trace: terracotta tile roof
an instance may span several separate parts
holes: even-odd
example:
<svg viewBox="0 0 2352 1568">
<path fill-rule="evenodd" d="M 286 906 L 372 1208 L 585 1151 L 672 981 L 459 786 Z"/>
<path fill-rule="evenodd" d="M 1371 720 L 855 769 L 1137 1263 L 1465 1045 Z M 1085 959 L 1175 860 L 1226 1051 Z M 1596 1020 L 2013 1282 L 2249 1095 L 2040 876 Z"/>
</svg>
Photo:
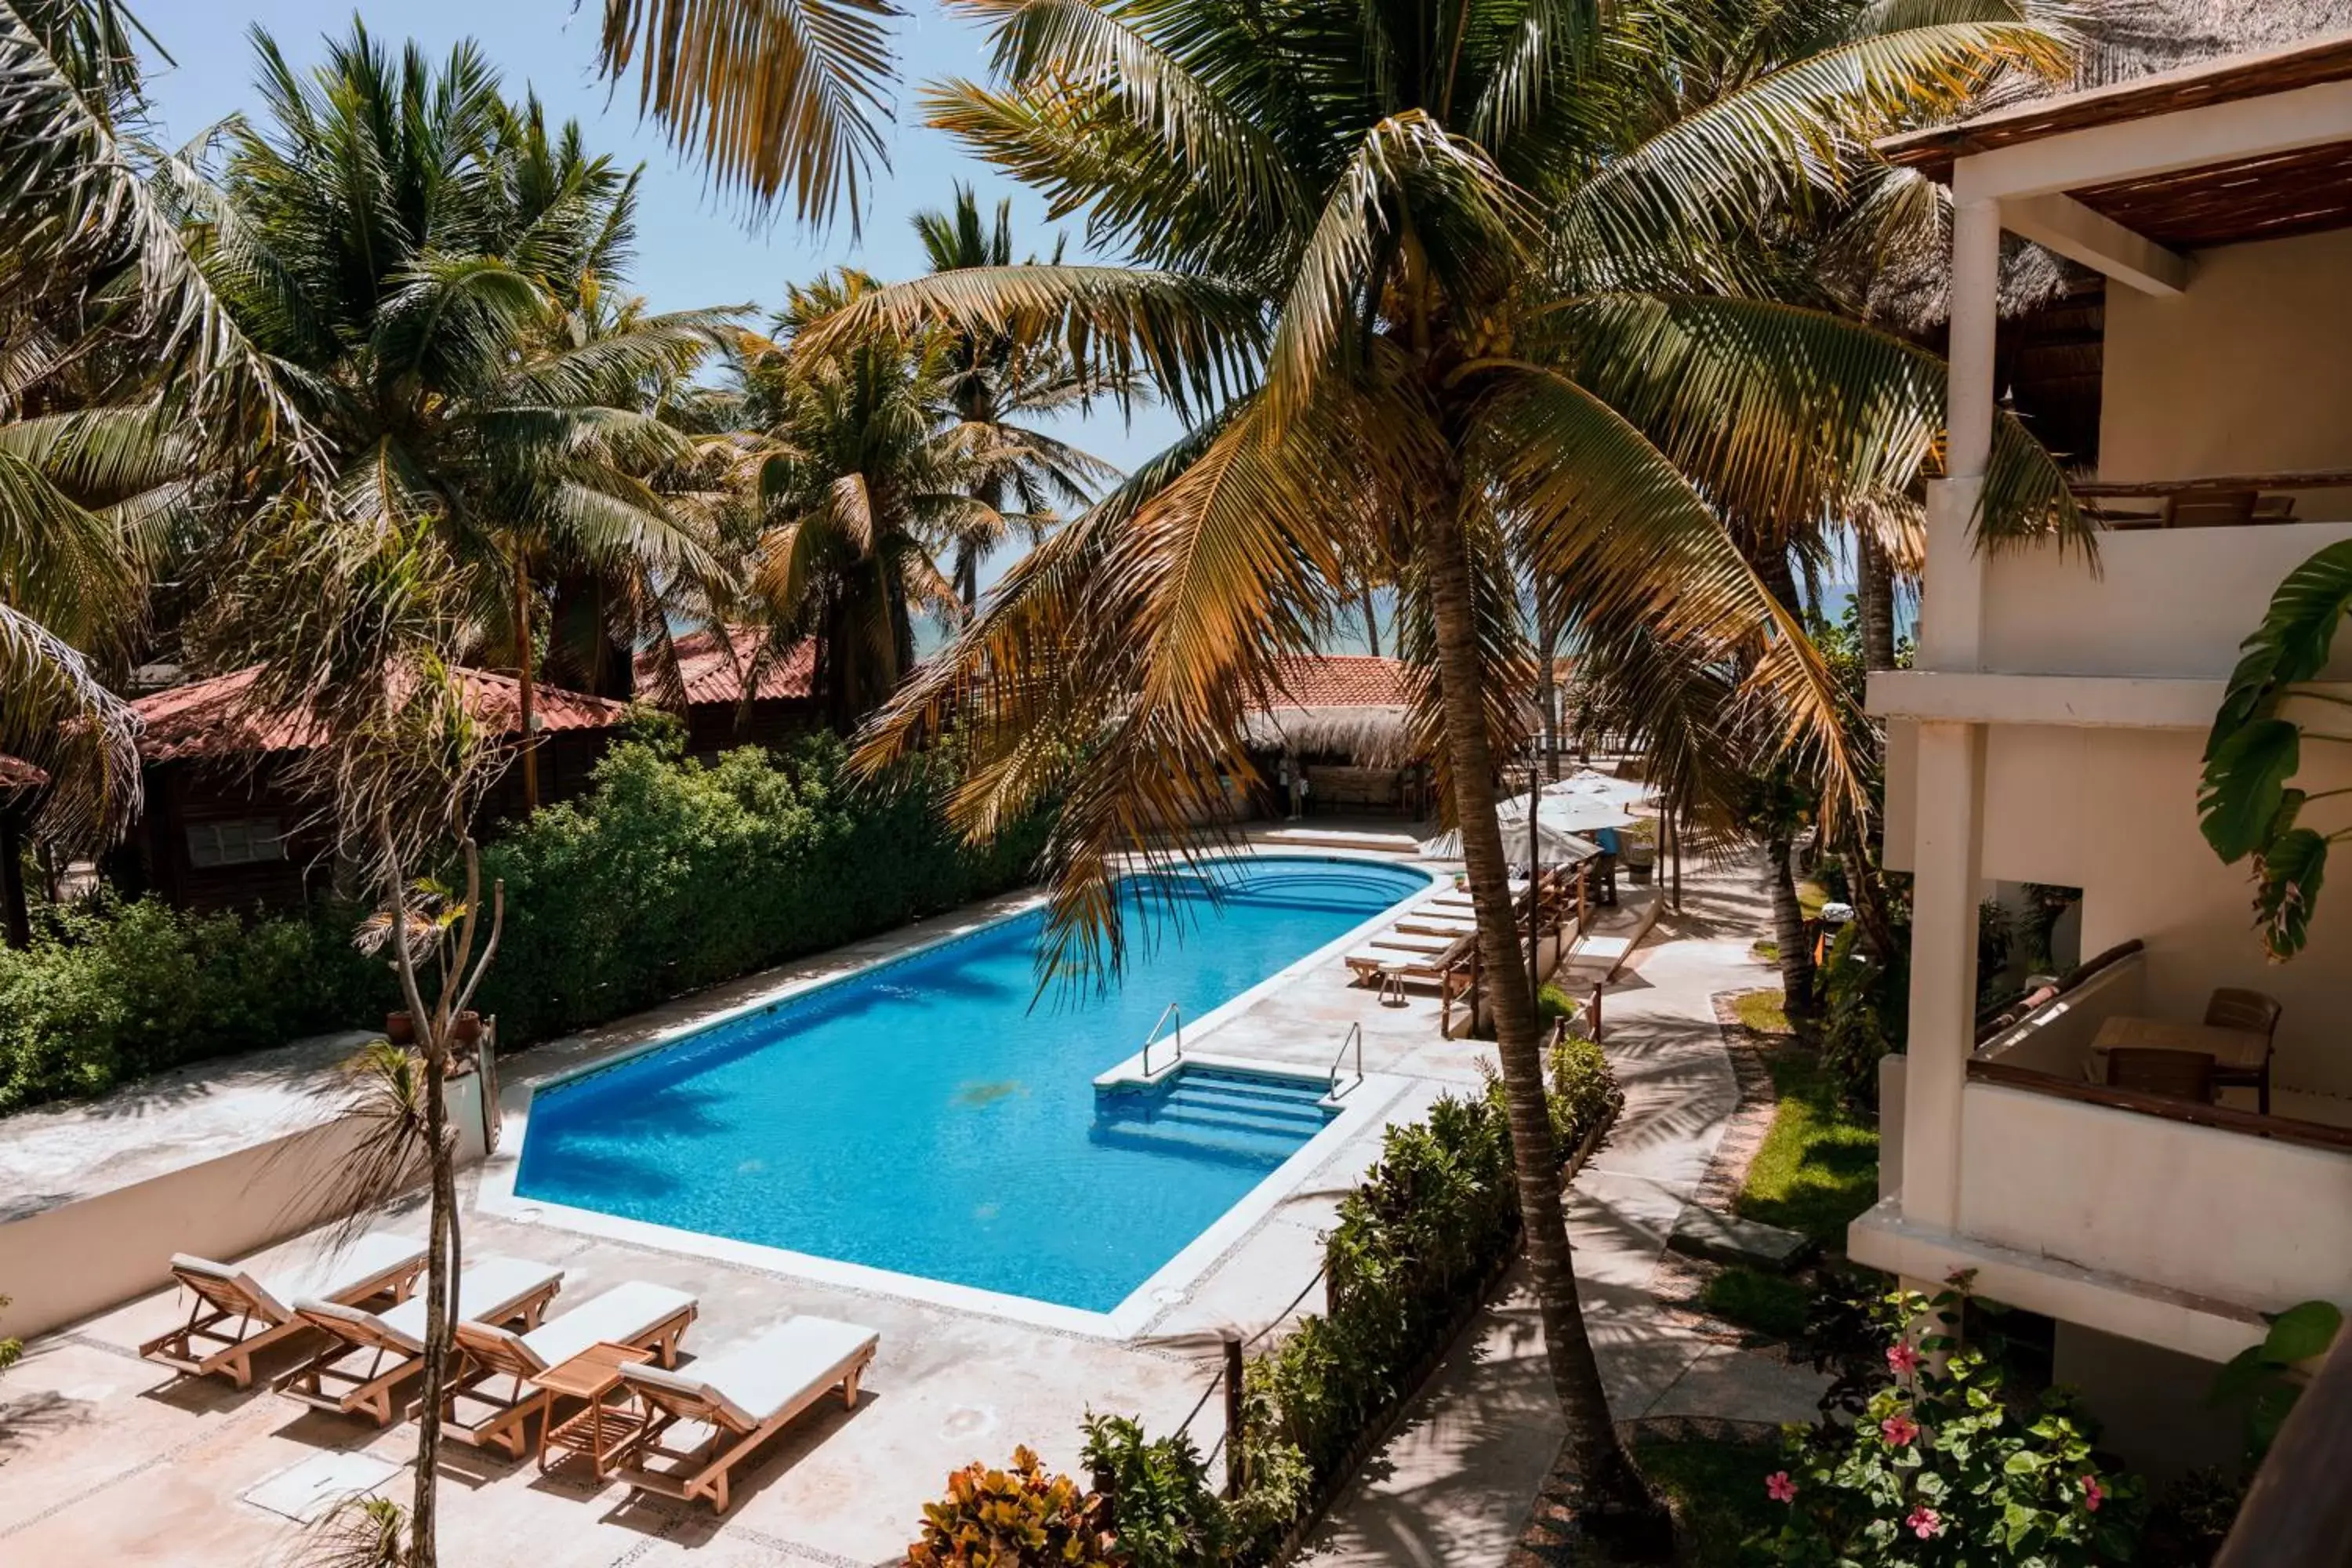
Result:
<svg viewBox="0 0 2352 1568">
<path fill-rule="evenodd" d="M 709 629 L 674 639 L 688 704 L 739 704 L 744 698 L 744 678 L 765 634 L 761 628 L 736 625 L 724 630 Z M 813 696 L 815 658 L 814 642 L 803 639 L 779 658 L 771 655 L 760 676 L 755 700 L 803 700 Z M 640 692 L 650 685 L 652 655 L 642 653 L 636 661 Z"/>
<path fill-rule="evenodd" d="M 251 694 L 258 666 L 156 692 L 131 704 L 144 724 L 139 750 L 148 763 L 303 749 L 317 740 L 317 722 L 308 711 L 263 712 L 256 708 Z M 534 707 L 542 732 L 605 728 L 618 723 L 628 712 L 625 704 L 541 684 L 534 689 Z M 520 685 L 514 676 L 468 668 L 459 672 L 476 719 L 505 734 L 520 733 Z"/>
<path fill-rule="evenodd" d="M 1412 702 L 1414 685 L 1407 667 L 1399 659 L 1368 655 L 1285 656 L 1277 663 L 1276 684 L 1283 702 L 1303 708 L 1362 708 L 1403 706 Z"/>
</svg>

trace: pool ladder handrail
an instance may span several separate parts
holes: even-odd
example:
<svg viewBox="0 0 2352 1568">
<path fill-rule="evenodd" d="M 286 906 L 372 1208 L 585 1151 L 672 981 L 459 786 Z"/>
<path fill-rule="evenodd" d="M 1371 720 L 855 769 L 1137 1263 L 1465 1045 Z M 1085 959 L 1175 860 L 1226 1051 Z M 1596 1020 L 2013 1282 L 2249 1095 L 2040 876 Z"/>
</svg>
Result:
<svg viewBox="0 0 2352 1568">
<path fill-rule="evenodd" d="M 1363 1033 L 1361 1021 L 1351 1023 L 1332 1064 L 1329 1076 L 1329 1098 L 1337 1100 L 1341 1092 L 1339 1087 L 1341 1065 L 1347 1060 L 1351 1046 L 1354 1052 L 1354 1079 L 1349 1089 L 1360 1086 L 1364 1078 L 1362 1068 L 1362 1047 Z"/>
<path fill-rule="evenodd" d="M 1182 1021 L 1180 1004 L 1172 1000 L 1166 1007 L 1143 1044 L 1142 1052 L 1142 1076 L 1147 1080 L 1151 1078 L 1150 1051 L 1172 1016 L 1175 1020 L 1173 1061 L 1181 1062 L 1182 1056 Z"/>
</svg>

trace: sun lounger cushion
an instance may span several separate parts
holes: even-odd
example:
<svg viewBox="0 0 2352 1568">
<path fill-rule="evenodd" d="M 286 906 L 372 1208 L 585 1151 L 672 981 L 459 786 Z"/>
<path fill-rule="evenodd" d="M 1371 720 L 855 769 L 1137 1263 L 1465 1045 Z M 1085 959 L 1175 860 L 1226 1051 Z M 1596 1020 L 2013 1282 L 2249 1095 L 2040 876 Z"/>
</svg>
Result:
<svg viewBox="0 0 2352 1568">
<path fill-rule="evenodd" d="M 879 1342 L 877 1331 L 820 1317 L 798 1316 L 697 1362 L 684 1371 L 665 1371 L 646 1365 L 621 1368 L 624 1379 L 709 1405 L 746 1428 L 756 1428 L 783 1409 L 840 1379 L 844 1366 Z"/>
<path fill-rule="evenodd" d="M 459 1284 L 460 1316 L 467 1321 L 492 1321 L 509 1315 L 520 1304 L 562 1278 L 562 1269 L 531 1260 L 490 1256 L 465 1267 Z M 428 1296 L 421 1289 L 406 1300 L 379 1314 L 316 1299 L 306 1299 L 298 1303 L 306 1314 L 320 1319 L 352 1321 L 367 1325 L 379 1335 L 415 1354 L 423 1352 Z"/>
<path fill-rule="evenodd" d="M 1390 931 L 1376 935 L 1370 940 L 1373 948 L 1432 956 L 1443 953 L 1454 945 L 1459 938 L 1404 932 Z"/>
<path fill-rule="evenodd" d="M 651 1282 L 625 1281 L 521 1335 L 494 1325 L 474 1325 L 467 1332 L 504 1341 L 525 1362 L 545 1368 L 561 1364 L 602 1342 L 629 1343 L 681 1313 L 695 1308 L 698 1299 L 689 1292 Z"/>
<path fill-rule="evenodd" d="M 424 1258 L 426 1248 L 424 1241 L 409 1237 L 372 1232 L 327 1255 L 290 1267 L 265 1266 L 266 1281 L 246 1266 L 226 1265 L 194 1255 L 173 1254 L 170 1263 L 174 1273 L 231 1283 L 278 1323 L 294 1318 L 294 1301 L 311 1297 L 335 1301 L 385 1274 Z"/>
</svg>

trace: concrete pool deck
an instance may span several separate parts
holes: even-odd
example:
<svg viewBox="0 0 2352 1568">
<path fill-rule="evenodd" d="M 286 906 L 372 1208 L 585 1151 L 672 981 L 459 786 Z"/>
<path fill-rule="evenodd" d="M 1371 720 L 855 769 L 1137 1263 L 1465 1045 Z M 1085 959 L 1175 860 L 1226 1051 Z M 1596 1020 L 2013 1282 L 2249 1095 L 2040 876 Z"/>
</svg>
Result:
<svg viewBox="0 0 2352 1568">
<path fill-rule="evenodd" d="M 999 1462 L 1025 1442 L 1055 1467 L 1075 1469 L 1085 1413 L 1139 1415 L 1152 1431 L 1168 1431 L 1194 1406 L 1215 1367 L 1224 1333 L 1254 1334 L 1286 1310 L 1320 1267 L 1319 1236 L 1354 1180 L 1378 1155 L 1381 1128 L 1480 1083 L 1484 1047 L 1439 1037 L 1433 997 L 1384 1008 L 1334 957 L 1249 1004 L 1202 1041 L 1217 1052 L 1325 1071 L 1349 1024 L 1363 1025 L 1366 1071 L 1396 1080 L 1394 1098 L 1279 1199 L 1134 1338 L 1113 1341 L 489 1213 L 477 1205 L 479 1170 L 462 1175 L 467 1256 L 512 1255 L 562 1266 L 566 1277 L 557 1312 L 623 1279 L 645 1279 L 693 1290 L 702 1308 L 684 1348 L 705 1354 L 785 1314 L 805 1311 L 862 1322 L 881 1331 L 881 1351 L 854 1412 L 832 1403 L 810 1414 L 749 1469 L 728 1515 L 645 1499 L 457 1447 L 445 1463 L 442 1537 L 446 1560 L 476 1568 L 511 1564 L 871 1563 L 895 1561 L 950 1470 L 975 1458 Z M 415 1430 L 328 1417 L 257 1389 L 170 1380 L 132 1348 L 178 1321 L 184 1307 L 166 1289 L 37 1339 L 0 1388 L 0 1562 L 241 1564 L 282 1560 L 295 1544 L 303 1489 L 328 1466 L 334 1485 L 404 1495 Z M 1009 899 L 894 932 L 508 1058 L 507 1079 L 555 1075 L 795 983 L 840 972 L 991 920 L 1021 901 Z M 1217 1441 L 1219 1415 L 1213 1400 L 1192 1428 L 1203 1450 Z M 413 1203 L 378 1224 L 415 1229 L 423 1220 Z M 299 1346 L 263 1363 L 274 1373 L 299 1359 Z M 314 1244 L 298 1239 L 271 1253 L 307 1257 Z M 1300 1310 L 1322 1305 L 1317 1286 Z"/>
</svg>

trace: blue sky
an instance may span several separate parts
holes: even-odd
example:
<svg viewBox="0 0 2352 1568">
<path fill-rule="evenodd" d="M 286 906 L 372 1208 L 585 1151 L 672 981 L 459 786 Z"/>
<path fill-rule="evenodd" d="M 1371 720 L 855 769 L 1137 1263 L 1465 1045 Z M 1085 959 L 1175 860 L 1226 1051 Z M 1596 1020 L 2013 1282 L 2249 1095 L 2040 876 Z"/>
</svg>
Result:
<svg viewBox="0 0 2352 1568">
<path fill-rule="evenodd" d="M 956 179 L 974 184 L 986 201 L 1013 196 L 1017 243 L 1047 252 L 1053 239 L 1041 200 L 970 157 L 945 136 L 908 121 L 919 83 L 932 78 L 985 74 L 984 39 L 978 30 L 922 0 L 899 26 L 900 122 L 890 136 L 890 170 L 877 172 L 860 238 L 844 222 L 824 235 L 803 230 L 785 213 L 753 227 L 733 202 L 710 194 L 699 168 L 670 153 L 656 128 L 639 121 L 631 88 L 609 91 L 593 71 L 601 0 L 406 0 L 360 7 L 371 28 L 389 43 L 414 37 L 437 58 L 460 38 L 473 37 L 501 69 L 510 94 L 535 87 L 554 118 L 580 119 L 593 148 L 645 165 L 634 285 L 657 310 L 779 300 L 785 284 L 846 262 L 889 279 L 920 271 L 923 260 L 907 221 L 911 212 L 949 203 Z M 150 89 L 165 130 L 177 140 L 254 105 L 251 27 L 266 27 L 298 68 L 319 59 L 324 36 L 346 32 L 353 14 L 348 6 L 301 0 L 133 0 L 133 9 L 174 62 L 153 62 Z M 1097 416 L 1069 437 L 1121 468 L 1130 468 L 1173 438 L 1177 423 L 1162 409 L 1145 409 L 1129 429 L 1115 413 Z M 1066 223 L 1074 255 L 1084 249 L 1082 229 Z"/>
</svg>

